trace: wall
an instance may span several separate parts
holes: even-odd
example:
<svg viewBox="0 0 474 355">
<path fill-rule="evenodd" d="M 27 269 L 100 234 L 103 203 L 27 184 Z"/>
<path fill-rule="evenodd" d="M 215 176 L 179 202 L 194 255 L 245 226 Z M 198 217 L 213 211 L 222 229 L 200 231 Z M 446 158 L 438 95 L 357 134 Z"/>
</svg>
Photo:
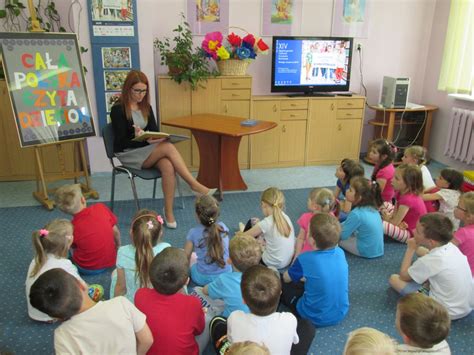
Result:
<svg viewBox="0 0 474 355">
<path fill-rule="evenodd" d="M 433 103 L 439 106 L 439 110 L 434 117 L 431 139 L 429 150 L 430 154 L 434 159 L 452 167 L 462 170 L 472 169 L 473 171 L 474 167 L 444 156 L 444 150 L 452 108 L 456 107 L 474 110 L 474 102 L 456 100 L 449 96 L 444 92 L 437 90 L 439 75 L 442 59 L 447 25 L 449 16 L 450 2 L 443 0 L 437 0 L 433 20 L 433 25 L 429 42 L 428 58 L 431 59 L 427 62 L 426 77 L 423 89 L 422 101 Z"/>
<path fill-rule="evenodd" d="M 437 103 L 433 97 L 423 95 L 425 88 L 424 82 L 429 54 L 431 59 L 431 46 L 425 45 L 436 40 L 432 38 L 431 33 L 435 9 L 439 17 L 438 8 L 443 1 L 427 0 L 370 0 L 369 38 L 355 39 L 355 43 L 362 43 L 363 73 L 364 83 L 368 90 L 367 97 L 368 103 L 374 104 L 378 102 L 381 80 L 384 75 L 399 76 L 409 76 L 412 80 L 410 102 Z M 185 0 L 136 0 L 139 4 L 138 12 L 139 26 L 141 68 L 153 82 L 154 74 L 166 73 L 166 68 L 159 66 L 159 58 L 153 50 L 153 37 L 170 36 L 179 20 L 179 13 L 185 10 Z M 304 0 L 300 35 L 331 35 L 333 0 Z M 261 1 L 253 0 L 230 0 L 230 24 L 244 28 L 254 34 L 260 34 L 261 18 Z M 249 67 L 249 72 L 253 77 L 253 94 L 257 95 L 270 93 L 270 79 L 271 55 L 258 57 Z M 109 170 L 101 137 L 88 138 L 88 148 L 92 173 Z M 73 21 L 77 25 L 80 17 L 79 40 L 83 46 L 90 48 L 86 0 L 80 0 L 75 3 L 72 13 Z M 353 56 L 351 90 L 362 93 L 359 69 L 360 63 L 358 55 L 355 51 Z M 96 115 L 94 81 L 91 69 L 86 77 L 92 108 Z M 363 138 L 362 151 L 367 150 L 366 141 L 373 136 L 371 127 L 365 124 Z M 70 1 L 59 1 L 61 5 L 60 13 L 63 19 L 67 19 Z M 84 64 L 91 68 L 92 62 L 89 53 L 83 56 Z M 366 114 L 366 121 L 374 117 L 374 113 L 368 110 Z M 195 41 L 197 45 L 201 42 L 203 36 L 196 36 Z M 444 34 L 444 27 L 438 24 L 437 31 Z M 153 98 L 156 94 L 153 86 L 150 90 Z M 266 42 L 271 42 L 271 37 L 265 37 Z M 81 12 L 77 2 L 83 7 Z"/>
</svg>

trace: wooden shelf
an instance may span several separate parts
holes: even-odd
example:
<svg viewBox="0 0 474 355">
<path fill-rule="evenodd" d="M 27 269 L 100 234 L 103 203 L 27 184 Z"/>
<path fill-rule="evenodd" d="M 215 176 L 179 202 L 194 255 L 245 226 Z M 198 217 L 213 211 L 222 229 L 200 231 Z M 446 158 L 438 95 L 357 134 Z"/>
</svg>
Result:
<svg viewBox="0 0 474 355">
<path fill-rule="evenodd" d="M 385 122 L 375 119 L 373 119 L 368 121 L 368 124 L 375 126 L 387 127 L 389 125 L 389 121 L 388 118 Z M 406 120 L 403 120 L 403 125 L 420 125 L 424 123 L 422 122 L 417 122 L 408 120 L 404 119 Z M 400 125 L 401 120 L 395 120 L 394 124 L 396 125 Z"/>
</svg>

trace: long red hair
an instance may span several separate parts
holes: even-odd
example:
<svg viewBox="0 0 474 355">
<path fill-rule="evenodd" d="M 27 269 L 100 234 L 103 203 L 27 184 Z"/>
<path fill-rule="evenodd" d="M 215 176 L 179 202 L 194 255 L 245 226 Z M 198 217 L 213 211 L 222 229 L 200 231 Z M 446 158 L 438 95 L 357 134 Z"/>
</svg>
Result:
<svg viewBox="0 0 474 355">
<path fill-rule="evenodd" d="M 147 91 L 141 102 L 138 103 L 138 106 L 146 122 L 150 113 L 151 108 L 149 101 L 149 83 L 148 79 L 144 73 L 138 70 L 131 70 L 127 76 L 124 83 L 122 88 L 122 92 L 120 102 L 126 114 L 127 119 L 131 120 L 132 119 L 130 103 L 130 97 L 132 94 L 132 87 L 138 83 L 144 83 L 147 87 Z"/>
</svg>

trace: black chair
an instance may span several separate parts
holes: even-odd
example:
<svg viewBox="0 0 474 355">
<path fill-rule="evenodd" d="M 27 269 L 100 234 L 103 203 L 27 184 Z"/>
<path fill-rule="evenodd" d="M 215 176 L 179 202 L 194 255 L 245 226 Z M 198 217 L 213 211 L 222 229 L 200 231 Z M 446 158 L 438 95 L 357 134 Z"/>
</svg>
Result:
<svg viewBox="0 0 474 355">
<path fill-rule="evenodd" d="M 115 156 L 114 151 L 114 131 L 111 123 L 109 123 L 103 127 L 102 134 L 106 152 L 112 166 L 111 202 L 111 209 L 113 212 L 114 204 L 115 180 L 115 176 L 122 173 L 127 174 L 130 181 L 133 194 L 137 209 L 139 211 L 140 206 L 134 178 L 138 177 L 145 180 L 154 180 L 153 191 L 153 199 L 156 195 L 156 187 L 157 179 L 161 178 L 161 172 L 156 169 L 138 169 L 127 167 L 123 165 L 116 165 L 114 161 Z M 180 185 L 179 179 L 177 176 L 177 185 L 178 191 L 181 201 L 181 208 L 184 209 L 184 202 Z"/>
</svg>

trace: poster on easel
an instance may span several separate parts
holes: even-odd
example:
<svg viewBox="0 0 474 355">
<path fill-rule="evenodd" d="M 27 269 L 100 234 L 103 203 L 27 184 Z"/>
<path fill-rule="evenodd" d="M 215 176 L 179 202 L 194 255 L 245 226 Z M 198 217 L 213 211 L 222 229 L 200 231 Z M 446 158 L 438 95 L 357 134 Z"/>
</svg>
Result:
<svg viewBox="0 0 474 355">
<path fill-rule="evenodd" d="M 21 147 L 33 146 L 87 137 L 95 135 L 94 124 L 90 106 L 76 34 L 66 33 L 0 33 L 0 53 L 2 57 L 4 70 Z"/>
</svg>

